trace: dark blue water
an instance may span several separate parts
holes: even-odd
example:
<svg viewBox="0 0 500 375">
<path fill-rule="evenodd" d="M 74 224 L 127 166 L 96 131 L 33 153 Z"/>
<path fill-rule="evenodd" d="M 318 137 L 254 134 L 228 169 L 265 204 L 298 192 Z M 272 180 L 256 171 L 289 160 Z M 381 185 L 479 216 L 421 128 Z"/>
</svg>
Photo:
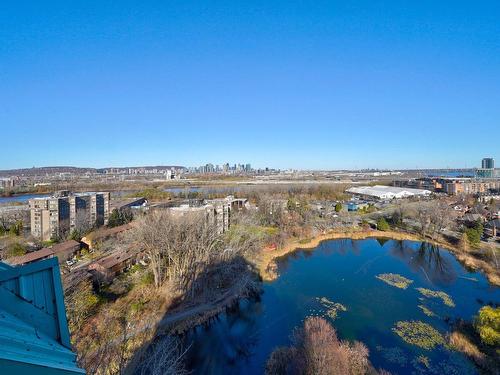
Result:
<svg viewBox="0 0 500 375">
<path fill-rule="evenodd" d="M 470 170 L 454 171 L 440 170 L 436 170 L 431 172 L 426 173 L 426 177 L 447 177 L 451 178 L 466 177 L 475 177 L 475 172 Z"/>
<path fill-rule="evenodd" d="M 199 327 L 188 335 L 186 342 L 191 345 L 188 359 L 194 374 L 261 374 L 268 357 L 275 347 L 290 344 L 290 335 L 294 327 L 300 325 L 307 316 L 317 315 L 324 316 L 326 311 L 316 298 L 325 297 L 332 301 L 342 303 L 348 310 L 340 313 L 335 321 L 330 320 L 342 339 L 363 341 L 370 349 L 370 359 L 376 368 L 384 368 L 394 373 L 440 373 L 461 374 L 476 373 L 472 364 L 461 355 L 441 347 L 430 351 L 407 344 L 391 331 L 396 322 L 406 320 L 419 320 L 430 324 L 443 334 L 450 330 L 450 321 L 459 318 L 470 320 L 484 303 L 500 303 L 500 290 L 490 286 L 481 273 L 467 272 L 451 254 L 444 250 L 416 242 L 368 239 L 359 241 L 339 240 L 324 242 L 315 251 L 299 251 L 282 258 L 279 263 L 280 276 L 276 281 L 264 283 L 264 291 L 260 301 L 242 301 L 236 309 L 219 316 L 219 320 L 207 328 Z M 393 287 L 375 278 L 380 273 L 396 273 L 415 281 L 408 289 L 404 290 Z M 443 291 L 450 295 L 456 304 L 454 308 L 447 307 L 437 299 L 422 298 L 416 287 Z M 417 363 L 416 358 L 422 354 L 430 359 L 430 370 Z M 432 310 L 438 317 L 427 317 L 417 306 L 422 304 Z"/>
<path fill-rule="evenodd" d="M 0 197 L 0 204 L 6 204 L 16 202 L 26 202 L 29 200 L 34 198 L 45 197 L 50 196 L 47 194 L 25 194 L 23 195 L 14 196 L 8 197 Z"/>
</svg>

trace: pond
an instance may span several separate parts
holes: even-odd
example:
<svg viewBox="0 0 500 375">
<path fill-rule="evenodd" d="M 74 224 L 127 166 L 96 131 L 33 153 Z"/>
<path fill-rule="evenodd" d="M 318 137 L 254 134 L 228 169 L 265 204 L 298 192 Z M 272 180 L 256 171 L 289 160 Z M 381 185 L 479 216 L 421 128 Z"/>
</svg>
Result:
<svg viewBox="0 0 500 375">
<path fill-rule="evenodd" d="M 393 373 L 452 374 L 477 373 L 471 363 L 460 354 L 447 350 L 442 344 L 428 350 L 406 342 L 392 330 L 399 321 L 419 321 L 427 323 L 444 335 L 449 331 L 451 322 L 459 318 L 470 320 L 485 303 L 498 304 L 500 300 L 500 289 L 490 286 L 482 274 L 465 270 L 449 252 L 425 243 L 376 239 L 361 240 L 336 240 L 323 242 L 314 250 L 301 250 L 283 257 L 278 263 L 280 275 L 277 280 L 264 283 L 260 301 L 241 301 L 238 307 L 219 316 L 216 322 L 207 327 L 198 327 L 185 336 L 186 345 L 190 345 L 187 359 L 194 374 L 262 374 L 269 354 L 278 346 L 290 345 L 290 336 L 295 326 L 301 325 L 307 316 L 323 316 L 332 323 L 341 339 L 362 341 L 370 349 L 370 360 L 376 368 L 383 368 Z M 384 281 L 388 273 L 400 275 L 408 280 L 405 289 L 396 287 Z M 340 303 L 346 309 L 337 309 L 337 316 L 328 313 L 330 303 Z M 432 297 L 427 290 L 444 292 L 440 298 Z M 428 367 L 421 362 L 427 360 Z"/>
</svg>

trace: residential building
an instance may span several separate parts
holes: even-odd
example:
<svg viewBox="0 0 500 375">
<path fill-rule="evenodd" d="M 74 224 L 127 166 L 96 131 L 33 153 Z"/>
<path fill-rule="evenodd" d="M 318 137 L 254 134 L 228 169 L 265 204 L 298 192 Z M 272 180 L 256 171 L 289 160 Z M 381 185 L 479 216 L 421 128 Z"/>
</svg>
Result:
<svg viewBox="0 0 500 375">
<path fill-rule="evenodd" d="M 107 224 L 109 216 L 109 210 L 110 192 L 104 192 L 80 193 L 74 194 L 64 191 L 52 197 L 40 198 L 36 198 L 29 201 L 31 220 L 31 233 L 35 238 L 45 241 L 55 238 L 59 238 L 64 237 L 74 229 L 87 230 L 95 226 L 101 226 Z"/>
<path fill-rule="evenodd" d="M 6 261 L 12 265 L 20 265 L 32 263 L 40 260 L 54 257 L 58 258 L 59 263 L 62 263 L 67 260 L 71 258 L 80 251 L 81 245 L 80 243 L 74 240 L 70 240 L 65 242 L 59 243 L 47 248 L 43 248 L 39 250 L 28 253 L 24 255 L 11 258 Z"/>
<path fill-rule="evenodd" d="M 248 203 L 246 199 L 236 199 L 232 196 L 228 196 L 228 197 L 220 199 L 205 200 L 202 204 L 194 205 L 185 204 L 177 207 L 168 208 L 172 215 L 179 217 L 189 215 L 196 215 L 204 217 L 207 222 L 215 225 L 218 234 L 226 232 L 230 227 L 232 210 L 235 209 L 239 210 L 244 208 Z"/>
<path fill-rule="evenodd" d="M 116 236 L 133 228 L 133 223 L 128 223 L 123 225 L 111 228 L 102 228 L 92 232 L 87 235 L 81 239 L 81 242 L 91 250 L 93 250 L 105 241 L 110 238 Z"/>
<path fill-rule="evenodd" d="M 472 179 L 470 180 L 459 180 L 448 182 L 444 185 L 444 191 L 448 194 L 452 195 L 467 194 L 484 194 L 493 191 L 500 190 L 500 179 L 496 180 L 495 179 L 485 180 Z"/>
<path fill-rule="evenodd" d="M 69 201 L 67 198 L 53 197 L 48 198 L 36 198 L 29 201 L 31 228 L 31 234 L 36 238 L 45 241 L 55 238 L 61 237 L 62 233 L 68 233 L 70 228 L 70 214 Z"/>
<path fill-rule="evenodd" d="M 113 252 L 113 253 L 94 262 L 89 265 L 89 271 L 97 282 L 102 283 L 107 283 L 113 280 L 116 276 L 124 271 L 128 267 L 136 263 L 141 253 L 140 251 L 134 248 L 129 248 L 125 249 L 121 249 Z"/>
<path fill-rule="evenodd" d="M 115 209 L 119 211 L 121 210 L 132 209 L 139 209 L 143 208 L 147 205 L 148 201 L 144 198 L 124 198 L 122 199 L 117 200 L 113 200 L 110 204 L 110 210 L 111 212 Z"/>
<path fill-rule="evenodd" d="M 35 263 L 14 267 L 0 262 L 0 373 L 4 375 L 25 374 L 63 375 L 68 374 L 86 374 L 77 366 L 76 355 L 71 349 L 70 336 L 66 316 L 63 291 L 57 259 L 46 259 Z"/>
<path fill-rule="evenodd" d="M 15 180 L 11 178 L 0 178 L 0 190 L 6 190 L 14 187 L 15 185 Z"/>
</svg>

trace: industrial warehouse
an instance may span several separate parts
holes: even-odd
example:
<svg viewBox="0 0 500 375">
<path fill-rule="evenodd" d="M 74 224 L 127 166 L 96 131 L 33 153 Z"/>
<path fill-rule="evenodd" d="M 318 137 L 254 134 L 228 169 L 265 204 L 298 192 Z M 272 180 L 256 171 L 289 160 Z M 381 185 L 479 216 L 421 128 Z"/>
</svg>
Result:
<svg viewBox="0 0 500 375">
<path fill-rule="evenodd" d="M 359 196 L 365 198 L 375 198 L 381 200 L 386 200 L 406 198 L 410 197 L 415 196 L 423 197 L 428 196 L 432 193 L 430 190 L 407 188 L 396 187 L 388 186 L 376 185 L 374 186 L 367 186 L 353 187 L 348 189 L 347 192 L 351 194 Z"/>
</svg>

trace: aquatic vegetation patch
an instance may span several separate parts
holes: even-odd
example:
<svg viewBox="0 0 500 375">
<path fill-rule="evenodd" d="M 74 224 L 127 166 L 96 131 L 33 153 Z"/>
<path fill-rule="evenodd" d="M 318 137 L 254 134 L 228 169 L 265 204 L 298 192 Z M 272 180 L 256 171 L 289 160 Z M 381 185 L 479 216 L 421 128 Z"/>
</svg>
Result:
<svg viewBox="0 0 500 375">
<path fill-rule="evenodd" d="M 327 316 L 333 320 L 334 320 L 338 317 L 338 313 L 341 312 L 345 312 L 347 311 L 347 307 L 340 303 L 331 301 L 328 298 L 324 297 L 320 297 L 322 298 L 317 298 L 317 299 L 326 310 L 326 316 Z"/>
<path fill-rule="evenodd" d="M 440 291 L 434 291 L 429 289 L 423 288 L 416 288 L 416 290 L 422 294 L 424 296 L 428 298 L 437 298 L 441 299 L 444 304 L 449 307 L 455 307 L 455 304 L 453 300 L 449 295 L 444 292 Z"/>
<path fill-rule="evenodd" d="M 432 311 L 430 309 L 423 305 L 418 305 L 418 307 L 422 310 L 424 314 L 430 317 L 436 317 L 437 315 Z"/>
<path fill-rule="evenodd" d="M 388 362 L 404 367 L 407 365 L 408 359 L 407 355 L 406 355 L 405 351 L 398 347 L 389 347 L 377 346 L 376 348 L 381 354 L 384 359 Z"/>
<path fill-rule="evenodd" d="M 421 355 L 419 355 L 416 359 L 417 363 L 419 363 L 423 365 L 427 368 L 430 368 L 430 360 L 427 356 Z"/>
<path fill-rule="evenodd" d="M 427 350 L 430 350 L 434 348 L 438 345 L 444 345 L 445 343 L 444 337 L 438 331 L 428 324 L 420 321 L 399 321 L 392 330 L 406 342 L 412 345 L 420 347 Z"/>
<path fill-rule="evenodd" d="M 376 276 L 376 278 L 392 286 L 402 289 L 407 289 L 413 282 L 413 280 L 408 279 L 398 274 L 388 273 L 384 273 L 386 274 L 380 274 Z"/>
</svg>

